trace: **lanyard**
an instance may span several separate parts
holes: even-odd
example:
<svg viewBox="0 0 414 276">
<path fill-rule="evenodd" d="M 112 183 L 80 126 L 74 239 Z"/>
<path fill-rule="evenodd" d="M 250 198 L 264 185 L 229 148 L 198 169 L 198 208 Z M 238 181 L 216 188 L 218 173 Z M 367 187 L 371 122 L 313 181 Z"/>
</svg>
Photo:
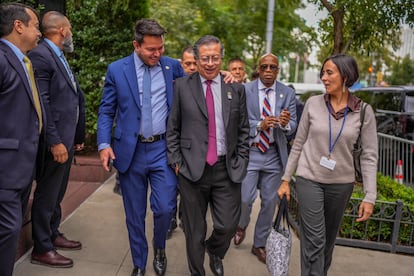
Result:
<svg viewBox="0 0 414 276">
<path fill-rule="evenodd" d="M 348 106 L 347 105 L 344 114 L 344 116 L 341 128 L 336 138 L 332 145 L 332 137 L 331 118 L 331 111 L 330 104 L 330 100 L 329 98 L 328 105 L 328 110 L 329 128 L 329 136 L 330 140 L 329 151 L 328 159 L 330 159 L 330 156 L 343 130 L 346 119 L 348 108 Z"/>
</svg>

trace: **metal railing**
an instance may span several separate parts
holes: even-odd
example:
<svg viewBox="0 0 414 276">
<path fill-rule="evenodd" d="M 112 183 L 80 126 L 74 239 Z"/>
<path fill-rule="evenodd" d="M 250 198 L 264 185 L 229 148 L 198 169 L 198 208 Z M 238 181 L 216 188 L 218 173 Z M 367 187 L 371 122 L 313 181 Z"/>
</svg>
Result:
<svg viewBox="0 0 414 276">
<path fill-rule="evenodd" d="M 413 214 L 408 207 L 399 200 L 395 202 L 376 201 L 374 213 L 368 221 L 361 223 L 355 222 L 358 215 L 358 209 L 362 199 L 358 198 L 351 198 L 346 209 L 338 236 L 336 240 L 336 244 L 375 250 L 387 251 L 393 253 L 397 253 L 414 254 L 414 218 Z M 288 219 L 294 231 L 299 235 L 299 205 L 295 188 L 293 184 L 295 180 L 294 177 L 291 183 L 291 199 L 289 202 L 289 215 Z"/>
<path fill-rule="evenodd" d="M 409 140 L 382 133 L 378 133 L 378 150 L 379 154 L 378 163 L 378 171 L 381 172 L 384 176 L 388 176 L 395 179 L 396 167 L 400 159 L 402 164 L 403 184 L 414 188 L 414 176 L 413 172 L 414 166 L 414 141 Z"/>
</svg>

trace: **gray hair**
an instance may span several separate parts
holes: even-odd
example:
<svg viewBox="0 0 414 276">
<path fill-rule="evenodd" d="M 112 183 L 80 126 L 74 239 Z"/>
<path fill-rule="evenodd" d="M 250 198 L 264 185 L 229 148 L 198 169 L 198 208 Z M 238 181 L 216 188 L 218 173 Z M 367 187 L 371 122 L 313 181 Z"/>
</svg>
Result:
<svg viewBox="0 0 414 276">
<path fill-rule="evenodd" d="M 203 45 L 215 44 L 219 44 L 220 46 L 220 52 L 222 59 L 224 56 L 224 49 L 223 45 L 220 40 L 220 39 L 212 35 L 207 35 L 202 37 L 194 44 L 193 49 L 195 59 L 198 59 L 199 57 L 199 48 Z"/>
</svg>

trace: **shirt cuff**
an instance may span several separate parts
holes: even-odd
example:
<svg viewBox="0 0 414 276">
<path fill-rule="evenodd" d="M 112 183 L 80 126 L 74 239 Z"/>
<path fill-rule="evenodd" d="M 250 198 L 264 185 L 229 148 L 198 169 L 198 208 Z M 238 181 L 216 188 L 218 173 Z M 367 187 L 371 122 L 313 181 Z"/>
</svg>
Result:
<svg viewBox="0 0 414 276">
<path fill-rule="evenodd" d="M 106 148 L 109 148 L 110 146 L 110 144 L 106 143 L 102 143 L 98 145 L 98 152 Z"/>
</svg>

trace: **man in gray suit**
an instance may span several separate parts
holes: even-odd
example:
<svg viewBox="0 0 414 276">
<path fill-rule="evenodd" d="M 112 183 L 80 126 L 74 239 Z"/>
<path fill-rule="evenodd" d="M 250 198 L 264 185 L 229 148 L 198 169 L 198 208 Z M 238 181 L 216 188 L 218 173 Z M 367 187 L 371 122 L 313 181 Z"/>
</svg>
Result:
<svg viewBox="0 0 414 276">
<path fill-rule="evenodd" d="M 249 148 L 248 142 L 249 130 L 244 86 L 237 84 L 226 84 L 220 72 L 223 54 L 223 47 L 219 39 L 213 36 L 204 36 L 197 41 L 194 47 L 194 53 L 197 63 L 198 72 L 175 81 L 173 103 L 167 127 L 168 163 L 175 169 L 179 181 L 182 209 L 182 219 L 184 226 L 186 239 L 187 257 L 191 275 L 205 275 L 204 262 L 205 250 L 210 256 L 210 267 L 214 275 L 224 275 L 222 260 L 224 258 L 236 229 L 240 214 L 241 183 L 246 173 Z M 213 222 L 213 230 L 211 236 L 205 241 L 207 227 L 205 215 L 210 204 Z"/>
<path fill-rule="evenodd" d="M 266 263 L 265 243 L 270 231 L 276 205 L 278 201 L 277 192 L 288 157 L 286 136 L 296 130 L 296 116 L 295 95 L 294 90 L 275 80 L 280 69 L 278 59 L 274 54 L 266 54 L 260 58 L 258 70 L 259 78 L 245 85 L 246 91 L 246 98 L 250 128 L 250 154 L 247 174 L 242 184 L 242 203 L 241 216 L 234 240 L 235 245 L 241 244 L 245 236 L 245 230 L 249 223 L 252 206 L 257 196 L 257 188 L 260 187 L 261 206 L 255 228 L 253 246 L 251 251 L 261 262 Z"/>
</svg>

